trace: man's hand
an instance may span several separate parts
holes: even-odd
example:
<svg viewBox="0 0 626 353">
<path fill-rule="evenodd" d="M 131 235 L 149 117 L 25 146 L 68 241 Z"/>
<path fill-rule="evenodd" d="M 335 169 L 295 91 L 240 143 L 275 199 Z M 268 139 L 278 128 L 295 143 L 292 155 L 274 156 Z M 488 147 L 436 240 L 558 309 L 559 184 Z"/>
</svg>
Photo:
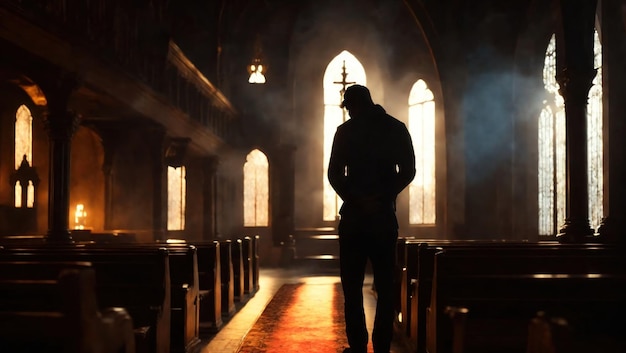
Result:
<svg viewBox="0 0 626 353">
<path fill-rule="evenodd" d="M 381 194 L 377 194 L 373 195 L 361 196 L 354 200 L 354 206 L 359 209 L 362 213 L 367 214 L 373 214 L 382 212 L 391 209 L 393 206 L 391 201 L 386 197 Z"/>
</svg>

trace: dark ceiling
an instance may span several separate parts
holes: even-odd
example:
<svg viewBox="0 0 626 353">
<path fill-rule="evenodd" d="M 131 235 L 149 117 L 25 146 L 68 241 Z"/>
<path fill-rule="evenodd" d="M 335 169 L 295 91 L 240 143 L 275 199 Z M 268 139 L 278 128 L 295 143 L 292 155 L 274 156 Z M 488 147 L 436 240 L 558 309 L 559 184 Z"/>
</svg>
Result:
<svg viewBox="0 0 626 353">
<path fill-rule="evenodd" d="M 379 26 L 382 35 L 390 35 L 390 45 L 398 45 L 398 35 L 406 32 L 417 31 L 426 39 L 424 43 L 436 54 L 451 42 L 463 42 L 471 35 L 482 40 L 486 39 L 500 45 L 509 41 L 515 46 L 515 41 L 510 41 L 511 34 L 519 31 L 532 8 L 550 6 L 551 1 L 539 1 L 544 5 L 534 5 L 534 1 L 529 0 L 335 0 L 178 0 L 169 2 L 169 14 L 171 18 L 171 35 L 202 72 L 217 86 L 228 92 L 234 78 L 241 79 L 241 75 L 245 75 L 245 66 L 254 56 L 255 39 L 260 39 L 264 55 L 271 66 L 275 77 L 289 65 L 289 57 L 295 33 L 314 32 L 322 17 L 337 22 L 359 19 L 374 22 Z"/>
</svg>

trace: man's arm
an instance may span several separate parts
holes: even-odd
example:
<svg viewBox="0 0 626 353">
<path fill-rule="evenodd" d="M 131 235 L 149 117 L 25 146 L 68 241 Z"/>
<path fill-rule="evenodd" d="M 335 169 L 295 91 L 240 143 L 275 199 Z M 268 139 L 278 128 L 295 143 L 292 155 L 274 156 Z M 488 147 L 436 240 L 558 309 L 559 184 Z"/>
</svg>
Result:
<svg viewBox="0 0 626 353">
<path fill-rule="evenodd" d="M 415 176 L 416 172 L 414 150 L 412 140 L 407 128 L 406 125 L 403 124 L 398 137 L 398 162 L 397 160 L 398 171 L 395 180 L 394 190 L 397 196 L 404 188 L 408 186 Z"/>
<path fill-rule="evenodd" d="M 334 137 L 328 169 L 328 179 L 331 185 L 339 196 L 346 202 L 347 190 L 345 170 L 347 164 L 347 152 L 345 143 L 341 133 L 341 129 L 338 128 Z"/>
</svg>

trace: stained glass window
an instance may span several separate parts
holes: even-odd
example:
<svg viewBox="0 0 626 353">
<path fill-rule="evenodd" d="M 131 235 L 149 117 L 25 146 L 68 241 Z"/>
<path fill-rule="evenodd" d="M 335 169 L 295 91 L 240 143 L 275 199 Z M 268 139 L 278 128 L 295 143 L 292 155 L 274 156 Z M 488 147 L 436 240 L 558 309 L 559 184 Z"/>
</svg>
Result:
<svg viewBox="0 0 626 353">
<path fill-rule="evenodd" d="M 603 139 L 602 132 L 603 128 L 602 121 L 602 57 L 602 49 L 600 39 L 597 31 L 594 31 L 594 66 L 597 71 L 588 95 L 589 95 L 587 114 L 588 150 L 588 156 L 589 174 L 588 178 L 589 208 L 589 220 L 592 228 L 597 229 L 601 222 L 604 214 L 603 209 Z"/>
<path fill-rule="evenodd" d="M 435 195 L 435 105 L 433 95 L 424 81 L 420 79 L 413 85 L 409 97 L 409 130 L 412 137 L 415 153 L 417 174 L 409 186 L 409 224 L 434 224 L 436 219 L 435 206 L 436 202 Z"/>
<path fill-rule="evenodd" d="M 269 225 L 269 165 L 268 160 L 265 154 L 256 148 L 248 154 L 244 167 L 244 226 L 253 227 L 264 227 Z"/>
<path fill-rule="evenodd" d="M 538 123 L 538 150 L 539 156 L 538 175 L 539 235 L 554 235 L 565 220 L 566 214 L 566 143 L 564 101 L 558 91 L 559 87 L 556 81 L 556 42 L 553 34 L 546 51 L 543 74 L 544 85 L 547 95 Z M 603 170 L 602 161 L 603 157 L 602 126 L 602 70 L 601 45 L 597 31 L 594 34 L 594 63 L 597 73 L 589 93 L 587 121 L 588 149 L 588 162 L 589 220 L 592 228 L 597 228 L 600 224 L 603 214 Z"/>
</svg>

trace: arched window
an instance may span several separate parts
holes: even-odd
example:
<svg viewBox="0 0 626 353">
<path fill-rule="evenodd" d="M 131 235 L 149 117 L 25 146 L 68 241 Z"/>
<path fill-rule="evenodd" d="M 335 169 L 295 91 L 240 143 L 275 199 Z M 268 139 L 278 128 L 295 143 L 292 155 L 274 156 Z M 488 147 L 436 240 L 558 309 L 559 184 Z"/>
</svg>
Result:
<svg viewBox="0 0 626 353">
<path fill-rule="evenodd" d="M 256 148 L 248 154 L 244 166 L 244 226 L 251 227 L 264 227 L 269 225 L 269 165 L 268 160 L 265 154 Z"/>
<path fill-rule="evenodd" d="M 341 108 L 342 94 L 343 89 L 352 84 L 357 84 L 366 85 L 366 77 L 364 68 L 355 56 L 345 50 L 331 60 L 326 69 L 323 80 L 324 100 L 325 107 L 324 112 L 323 183 L 323 221 L 333 221 L 337 219 L 339 210 L 342 202 L 330 184 L 327 177 L 329 160 L 334 136 L 337 127 L 349 118 L 347 111 Z"/>
<path fill-rule="evenodd" d="M 603 153 L 602 96 L 603 92 L 602 81 L 602 48 L 598 32 L 594 30 L 594 67 L 597 71 L 588 94 L 587 124 L 588 140 L 588 161 L 589 171 L 588 182 L 589 204 L 589 220 L 592 228 L 597 229 L 600 225 L 604 216 L 603 203 Z"/>
<path fill-rule="evenodd" d="M 409 224 L 434 224 L 436 219 L 435 206 L 436 202 L 435 195 L 435 105 L 433 95 L 424 81 L 420 79 L 413 85 L 409 97 L 409 130 L 412 137 L 415 152 L 417 173 L 409 187 Z"/>
<path fill-rule="evenodd" d="M 168 188 L 167 192 L 168 196 L 168 217 L 167 230 L 185 230 L 186 198 L 186 170 L 184 166 L 176 167 L 168 166 Z"/>
<path fill-rule="evenodd" d="M 25 105 L 21 105 L 16 112 L 15 129 L 15 140 L 14 144 L 15 156 L 15 171 L 19 168 L 24 159 L 25 159 L 28 163 L 32 168 L 32 121 L 33 119 L 30 111 Z M 19 208 L 22 207 L 22 186 L 18 181 L 15 185 L 15 207 Z M 27 207 L 31 209 L 34 205 L 34 186 L 31 181 L 27 187 Z"/>
<path fill-rule="evenodd" d="M 566 215 L 566 142 L 564 100 L 558 91 L 559 87 L 556 81 L 556 42 L 554 34 L 547 47 L 543 73 L 543 79 L 548 98 L 544 102 L 544 106 L 539 117 L 538 132 L 538 151 L 539 155 L 538 176 L 539 235 L 554 235 L 564 222 Z M 597 31 L 594 31 L 594 66 L 598 70 L 589 93 L 587 118 L 588 152 L 588 178 L 589 220 L 592 228 L 596 228 L 600 225 L 603 214 L 603 164 L 602 109 L 602 48 Z"/>
</svg>

